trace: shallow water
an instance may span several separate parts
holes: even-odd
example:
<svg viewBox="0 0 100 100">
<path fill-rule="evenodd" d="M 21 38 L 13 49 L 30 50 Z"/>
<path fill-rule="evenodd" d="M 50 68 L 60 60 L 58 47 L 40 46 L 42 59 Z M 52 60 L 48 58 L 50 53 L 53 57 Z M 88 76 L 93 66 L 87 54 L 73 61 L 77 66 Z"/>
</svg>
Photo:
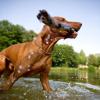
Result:
<svg viewBox="0 0 100 100">
<path fill-rule="evenodd" d="M 50 84 L 53 89 L 53 91 L 49 93 L 45 92 L 47 91 L 42 91 L 41 83 L 40 83 L 39 79 L 33 78 L 22 78 L 18 80 L 10 90 L 6 92 L 0 93 L 0 100 L 100 100 L 100 86 L 93 85 L 84 83 L 69 83 L 56 81 L 50 80 Z"/>
</svg>

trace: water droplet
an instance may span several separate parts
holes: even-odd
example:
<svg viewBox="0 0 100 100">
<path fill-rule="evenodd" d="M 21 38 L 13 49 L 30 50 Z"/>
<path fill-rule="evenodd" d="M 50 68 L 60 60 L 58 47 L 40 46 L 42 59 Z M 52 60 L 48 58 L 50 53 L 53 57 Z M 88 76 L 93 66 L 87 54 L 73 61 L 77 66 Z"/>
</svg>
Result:
<svg viewBox="0 0 100 100">
<path fill-rule="evenodd" d="M 31 57 L 31 55 L 28 55 L 28 59 L 32 58 Z"/>
<path fill-rule="evenodd" d="M 29 85 L 25 85 L 26 89 L 28 86 Z"/>
<path fill-rule="evenodd" d="M 27 94 L 26 91 L 23 95 L 25 96 Z"/>
<path fill-rule="evenodd" d="M 30 68 L 30 65 L 29 65 L 26 67 Z"/>
<path fill-rule="evenodd" d="M 19 71 L 18 69 L 18 73 L 21 73 L 20 69 Z"/>
<path fill-rule="evenodd" d="M 9 85 L 9 82 L 6 83 Z"/>
<path fill-rule="evenodd" d="M 46 44 L 49 44 L 48 40 L 47 42 L 46 40 Z"/>
<path fill-rule="evenodd" d="M 22 69 L 24 67 L 21 65 L 20 64 L 19 69 Z"/>
<path fill-rule="evenodd" d="M 26 70 L 29 71 L 30 71 L 30 69 Z"/>
<path fill-rule="evenodd" d="M 31 55 L 35 54 L 33 53 L 35 52 L 31 52 Z"/>
</svg>

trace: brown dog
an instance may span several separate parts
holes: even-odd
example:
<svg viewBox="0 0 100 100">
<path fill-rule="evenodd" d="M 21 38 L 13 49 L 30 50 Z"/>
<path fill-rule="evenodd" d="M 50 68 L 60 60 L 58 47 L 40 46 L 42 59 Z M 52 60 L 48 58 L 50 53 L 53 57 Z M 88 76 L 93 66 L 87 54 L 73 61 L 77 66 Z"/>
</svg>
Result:
<svg viewBox="0 0 100 100">
<path fill-rule="evenodd" d="M 13 45 L 7 48 L 0 52 L 0 74 L 1 74 L 6 70 L 10 70 L 10 73 L 7 79 L 4 84 L 0 89 L 0 91 L 4 90 L 8 90 L 14 83 L 18 78 L 25 75 L 36 74 L 40 73 L 40 80 L 42 84 L 44 90 L 49 91 L 51 91 L 51 89 L 49 85 L 48 76 L 48 74 L 50 70 L 52 64 L 51 59 L 51 53 L 56 42 L 61 39 L 72 38 L 76 38 L 77 34 L 77 32 L 80 28 L 82 24 L 78 22 L 72 22 L 68 21 L 62 17 L 52 17 L 44 10 L 43 10 L 37 15 L 38 19 L 42 21 L 45 24 L 41 32 L 40 33 L 33 41 L 29 42 L 22 43 Z"/>
</svg>

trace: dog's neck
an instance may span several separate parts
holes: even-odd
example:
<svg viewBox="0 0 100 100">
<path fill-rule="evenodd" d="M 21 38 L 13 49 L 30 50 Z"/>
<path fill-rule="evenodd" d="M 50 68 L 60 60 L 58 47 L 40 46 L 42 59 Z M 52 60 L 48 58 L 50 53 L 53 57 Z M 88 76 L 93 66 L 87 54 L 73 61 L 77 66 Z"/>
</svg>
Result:
<svg viewBox="0 0 100 100">
<path fill-rule="evenodd" d="M 42 49 L 45 53 L 50 54 L 51 54 L 52 51 L 54 46 L 58 40 L 63 39 L 63 37 L 58 36 L 57 33 L 52 32 L 49 27 L 45 26 L 44 26 L 42 30 L 38 36 L 36 37 L 39 39 L 35 39 L 35 42 L 38 47 Z"/>
</svg>

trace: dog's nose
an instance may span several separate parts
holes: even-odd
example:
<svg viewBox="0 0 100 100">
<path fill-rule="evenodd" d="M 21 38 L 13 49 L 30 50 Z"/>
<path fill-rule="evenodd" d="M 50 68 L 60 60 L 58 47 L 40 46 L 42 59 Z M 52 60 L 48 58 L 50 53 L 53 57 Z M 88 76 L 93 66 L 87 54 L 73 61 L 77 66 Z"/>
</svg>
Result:
<svg viewBox="0 0 100 100">
<path fill-rule="evenodd" d="M 79 28 L 80 29 L 82 25 L 82 23 L 80 23 Z"/>
<path fill-rule="evenodd" d="M 82 25 L 82 23 L 80 23 L 80 28 Z"/>
<path fill-rule="evenodd" d="M 77 25 L 78 26 L 74 28 L 77 33 L 80 29 L 82 25 L 82 23 L 78 22 Z"/>
</svg>

